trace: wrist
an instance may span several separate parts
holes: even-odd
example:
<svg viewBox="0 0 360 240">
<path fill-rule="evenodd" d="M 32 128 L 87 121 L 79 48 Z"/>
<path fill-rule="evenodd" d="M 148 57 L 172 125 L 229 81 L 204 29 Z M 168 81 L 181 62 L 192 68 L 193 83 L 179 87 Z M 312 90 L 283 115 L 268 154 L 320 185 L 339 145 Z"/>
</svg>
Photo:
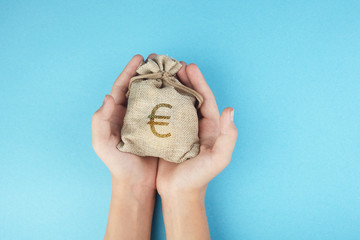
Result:
<svg viewBox="0 0 360 240">
<path fill-rule="evenodd" d="M 129 199 L 134 199 L 138 201 L 148 201 L 151 199 L 155 198 L 155 187 L 150 186 L 138 183 L 135 183 L 128 181 L 121 180 L 113 176 L 111 176 L 112 186 L 112 196 L 118 198 L 118 199 L 123 198 Z"/>
<path fill-rule="evenodd" d="M 206 191 L 207 187 L 207 183 L 206 185 L 198 187 L 183 187 L 167 185 L 161 187 L 161 189 L 158 188 L 157 190 L 161 198 L 166 198 L 164 199 L 171 198 L 186 198 L 190 199 L 199 198 L 204 198 Z"/>
<path fill-rule="evenodd" d="M 160 194 L 162 200 L 165 204 L 168 202 L 174 203 L 175 202 L 190 202 L 188 203 L 194 202 L 198 202 L 204 203 L 205 198 L 206 188 L 201 188 L 203 189 L 198 189 L 174 190 L 161 193 Z"/>
<path fill-rule="evenodd" d="M 174 192 L 160 195 L 162 199 L 162 207 L 167 239 L 209 239 L 209 233 L 206 214 L 205 205 L 205 189 L 199 190 L 191 190 Z"/>
<path fill-rule="evenodd" d="M 112 192 L 109 211 L 108 224 L 104 239 L 150 239 L 151 226 L 155 200 L 155 189 L 141 186 L 141 185 L 129 183 L 128 181 L 120 181 L 112 176 Z"/>
</svg>

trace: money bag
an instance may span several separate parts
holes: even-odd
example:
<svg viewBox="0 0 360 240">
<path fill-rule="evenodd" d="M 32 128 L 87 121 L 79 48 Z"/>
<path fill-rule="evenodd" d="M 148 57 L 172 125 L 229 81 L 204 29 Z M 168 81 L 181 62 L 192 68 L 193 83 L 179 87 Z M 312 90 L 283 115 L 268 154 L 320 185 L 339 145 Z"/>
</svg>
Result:
<svg viewBox="0 0 360 240">
<path fill-rule="evenodd" d="M 127 152 L 140 156 L 149 156 L 158 157 L 170 162 L 179 163 L 198 155 L 199 151 L 198 123 L 199 119 L 197 109 L 201 106 L 203 99 L 199 93 L 192 89 L 184 85 L 177 79 L 176 74 L 181 69 L 181 63 L 174 59 L 165 55 L 158 55 L 140 64 L 136 71 L 136 75 L 130 79 L 128 90 L 126 94 L 127 100 L 127 108 L 121 131 L 121 140 L 117 146 L 120 151 Z"/>
</svg>

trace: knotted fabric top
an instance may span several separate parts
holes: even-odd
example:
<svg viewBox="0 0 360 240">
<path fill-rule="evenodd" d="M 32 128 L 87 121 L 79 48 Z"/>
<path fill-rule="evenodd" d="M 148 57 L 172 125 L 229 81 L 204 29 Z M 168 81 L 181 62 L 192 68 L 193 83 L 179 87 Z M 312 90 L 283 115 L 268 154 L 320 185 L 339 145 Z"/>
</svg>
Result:
<svg viewBox="0 0 360 240">
<path fill-rule="evenodd" d="M 179 71 L 181 67 L 181 63 L 176 60 L 165 55 L 158 55 L 153 58 L 147 60 L 147 62 L 142 62 L 136 71 L 139 75 L 135 76 L 130 79 L 128 90 L 126 96 L 128 99 L 130 92 L 131 84 L 135 81 L 139 80 L 154 79 L 160 79 L 168 84 L 172 86 L 176 89 L 187 93 L 193 96 L 197 99 L 198 103 L 197 108 L 200 108 L 203 102 L 203 97 L 199 93 L 192 89 L 182 84 L 174 75 Z"/>
</svg>

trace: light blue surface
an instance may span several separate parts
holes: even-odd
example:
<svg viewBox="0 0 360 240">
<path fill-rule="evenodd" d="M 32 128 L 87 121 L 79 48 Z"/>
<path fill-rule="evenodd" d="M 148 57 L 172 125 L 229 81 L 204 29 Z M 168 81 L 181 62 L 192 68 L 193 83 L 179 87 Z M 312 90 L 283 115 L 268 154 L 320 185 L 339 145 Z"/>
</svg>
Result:
<svg viewBox="0 0 360 240">
<path fill-rule="evenodd" d="M 235 119 L 240 135 L 229 167 L 209 184 L 206 199 L 206 207 L 212 239 L 325 239 L 360 240 L 360 1 L 93 1 L 0 1 L 0 239 L 102 239 L 106 225 L 110 195 L 110 180 L 108 170 L 91 149 L 91 115 L 101 105 L 103 98 L 110 90 L 112 83 L 133 55 L 139 53 L 146 57 L 149 53 L 167 54 L 177 59 L 198 64 L 216 96 L 220 110 L 228 106 L 235 107 Z M 160 201 L 157 202 L 153 226 L 153 239 L 165 239 Z"/>
</svg>

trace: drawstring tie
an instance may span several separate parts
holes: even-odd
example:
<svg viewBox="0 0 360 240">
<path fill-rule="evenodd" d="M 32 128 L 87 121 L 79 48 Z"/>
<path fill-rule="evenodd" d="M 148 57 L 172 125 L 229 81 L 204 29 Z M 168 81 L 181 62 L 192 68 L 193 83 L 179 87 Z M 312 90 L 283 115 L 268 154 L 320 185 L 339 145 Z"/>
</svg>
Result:
<svg viewBox="0 0 360 240">
<path fill-rule="evenodd" d="M 198 103 L 197 109 L 198 108 L 200 108 L 203 102 L 203 98 L 199 93 L 192 89 L 182 84 L 177 82 L 178 81 L 174 76 L 169 73 L 165 71 L 161 72 L 146 74 L 135 76 L 130 79 L 128 91 L 127 90 L 126 96 L 128 99 L 130 92 L 131 84 L 135 81 L 141 79 L 160 79 L 177 89 L 181 90 L 192 95 L 197 99 Z"/>
</svg>

